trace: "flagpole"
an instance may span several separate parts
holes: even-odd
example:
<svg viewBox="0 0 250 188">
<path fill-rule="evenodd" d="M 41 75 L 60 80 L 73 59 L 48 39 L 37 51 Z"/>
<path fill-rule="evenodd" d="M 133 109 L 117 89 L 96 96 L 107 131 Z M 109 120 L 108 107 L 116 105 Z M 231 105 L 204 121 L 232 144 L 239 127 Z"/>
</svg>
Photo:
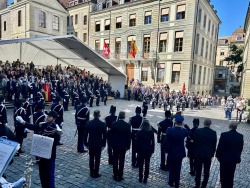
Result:
<svg viewBox="0 0 250 188">
<path fill-rule="evenodd" d="M 109 47 L 111 50 L 110 46 L 111 47 L 110 35 L 111 29 L 111 10 L 109 11 L 110 13 L 110 23 L 109 36 Z M 109 57 L 110 59 L 110 56 Z"/>
</svg>

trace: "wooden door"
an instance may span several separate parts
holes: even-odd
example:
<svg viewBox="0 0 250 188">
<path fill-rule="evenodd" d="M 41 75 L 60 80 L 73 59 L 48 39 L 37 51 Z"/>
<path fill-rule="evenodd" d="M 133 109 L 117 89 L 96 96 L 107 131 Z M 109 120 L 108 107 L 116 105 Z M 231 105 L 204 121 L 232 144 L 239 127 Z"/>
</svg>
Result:
<svg viewBox="0 0 250 188">
<path fill-rule="evenodd" d="M 126 64 L 126 68 L 127 82 L 128 87 L 130 83 L 129 83 L 132 78 L 134 78 L 134 64 Z"/>
</svg>

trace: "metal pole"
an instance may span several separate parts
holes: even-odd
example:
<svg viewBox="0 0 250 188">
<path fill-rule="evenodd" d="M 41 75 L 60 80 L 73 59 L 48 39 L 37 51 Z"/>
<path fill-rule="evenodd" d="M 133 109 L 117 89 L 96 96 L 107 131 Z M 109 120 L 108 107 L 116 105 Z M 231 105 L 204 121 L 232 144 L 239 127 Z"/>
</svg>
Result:
<svg viewBox="0 0 250 188">
<path fill-rule="evenodd" d="M 20 44 L 20 61 L 22 64 L 22 41 Z"/>
<path fill-rule="evenodd" d="M 159 23 L 160 19 L 159 21 L 160 14 L 159 16 L 160 12 L 160 1 L 162 0 L 159 0 L 158 3 L 158 23 L 157 34 L 157 38 L 156 53 L 156 61 L 153 63 L 155 64 L 154 69 L 155 67 L 154 74 L 155 72 L 154 77 L 154 86 L 156 83 L 156 75 L 157 77 L 156 73 L 157 75 L 156 69 L 157 71 L 156 65 L 157 67 L 158 55 L 158 47 L 159 33 Z"/>
</svg>

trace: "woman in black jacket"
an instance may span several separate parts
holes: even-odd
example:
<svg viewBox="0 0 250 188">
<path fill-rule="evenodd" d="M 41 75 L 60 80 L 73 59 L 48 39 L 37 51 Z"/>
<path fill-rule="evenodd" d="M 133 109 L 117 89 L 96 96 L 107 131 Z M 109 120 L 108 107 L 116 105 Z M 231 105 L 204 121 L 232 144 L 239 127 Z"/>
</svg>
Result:
<svg viewBox="0 0 250 188">
<path fill-rule="evenodd" d="M 143 176 L 143 167 L 145 163 L 144 180 L 144 184 L 145 182 L 146 184 L 149 173 L 149 169 L 150 159 L 152 155 L 154 152 L 155 145 L 154 134 L 152 130 L 151 131 L 151 126 L 149 122 L 150 121 L 144 120 L 143 125 L 142 123 L 142 128 L 137 134 L 137 152 L 139 156 L 138 163 L 139 161 L 139 182 L 142 182 Z"/>
</svg>

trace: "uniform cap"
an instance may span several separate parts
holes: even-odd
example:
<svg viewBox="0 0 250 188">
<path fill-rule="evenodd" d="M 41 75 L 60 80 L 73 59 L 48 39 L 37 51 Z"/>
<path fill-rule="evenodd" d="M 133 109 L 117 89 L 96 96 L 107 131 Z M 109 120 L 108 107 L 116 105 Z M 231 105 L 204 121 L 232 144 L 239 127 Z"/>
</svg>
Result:
<svg viewBox="0 0 250 188">
<path fill-rule="evenodd" d="M 116 112 L 116 106 L 111 105 L 110 109 L 110 113 L 113 114 Z"/>
<path fill-rule="evenodd" d="M 180 115 L 175 115 L 175 121 L 178 122 L 183 122 L 184 120 L 184 118 Z"/>
<path fill-rule="evenodd" d="M 52 117 L 56 119 L 57 117 L 58 119 L 58 115 L 57 112 L 53 111 L 49 111 L 51 112 L 45 112 L 45 114 Z"/>
</svg>

